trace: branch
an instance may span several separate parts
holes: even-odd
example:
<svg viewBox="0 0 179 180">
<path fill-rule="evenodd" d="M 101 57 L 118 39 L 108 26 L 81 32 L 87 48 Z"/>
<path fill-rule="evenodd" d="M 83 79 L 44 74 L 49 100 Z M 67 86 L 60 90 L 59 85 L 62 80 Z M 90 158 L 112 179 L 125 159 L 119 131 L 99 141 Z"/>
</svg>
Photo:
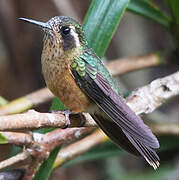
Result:
<svg viewBox="0 0 179 180">
<path fill-rule="evenodd" d="M 117 75 L 125 73 L 144 68 L 149 67 L 157 66 L 163 64 L 164 64 L 164 62 L 157 52 L 143 56 L 139 56 L 130 58 L 126 58 L 114 60 L 106 64 L 107 69 L 108 68 L 112 75 Z M 54 96 L 53 95 L 47 88 L 43 88 L 30 94 L 23 97 L 21 97 L 8 103 L 7 105 L 0 107 L 0 115 L 3 115 L 20 113 L 46 102 L 52 100 Z"/>
<path fill-rule="evenodd" d="M 149 84 L 143 87 L 139 88 L 132 92 L 130 96 L 127 97 L 126 101 L 129 107 L 137 114 L 146 113 L 150 113 L 163 104 L 171 98 L 177 95 L 179 95 L 179 71 L 178 71 L 175 73 L 170 75 L 163 78 L 160 78 L 153 81 Z"/>
<path fill-rule="evenodd" d="M 134 57 L 128 58 L 122 58 L 111 61 L 108 63 L 106 65 L 108 69 L 112 75 L 117 75 L 126 73 L 137 70 L 149 67 L 153 67 L 158 66 L 165 63 L 162 61 L 161 56 L 159 53 L 152 53 L 150 54 L 146 54 L 148 55 Z"/>
<path fill-rule="evenodd" d="M 51 150 L 60 144 L 66 143 L 72 140 L 77 139 L 91 130 L 92 129 L 86 128 L 75 128 L 71 129 L 66 129 L 64 130 L 58 129 L 49 133 L 45 135 L 37 133 L 28 134 L 28 141 L 24 137 L 23 133 L 19 133 L 18 137 L 17 138 L 21 136 L 25 140 L 18 144 L 20 145 L 24 145 L 29 146 L 28 149 L 17 155 L 11 158 L 0 163 L 0 169 L 1 169 L 27 159 L 28 158 L 32 156 L 32 157 L 36 158 L 37 162 L 42 162 L 42 159 L 45 159 L 48 155 Z M 54 168 L 61 166 L 68 161 L 77 157 L 77 156 L 86 152 L 93 147 L 94 147 L 104 142 L 109 140 L 109 138 L 99 129 L 94 132 L 86 137 L 80 140 L 65 147 L 60 150 L 56 160 L 53 167 Z M 159 124 L 151 124 L 149 125 L 155 135 L 179 135 L 179 125 L 174 123 L 165 123 Z M 7 137 L 6 133 L 3 132 L 9 143 L 9 136 L 11 141 L 12 138 L 9 134 Z M 8 132 L 9 133 L 13 136 L 15 137 L 17 133 L 13 135 L 13 132 Z M 16 139 L 15 144 L 17 144 L 17 140 Z M 13 140 L 12 143 L 14 143 Z M 26 133 L 25 136 L 26 138 Z M 31 170 L 33 169 L 32 167 Z"/>
<path fill-rule="evenodd" d="M 151 82 L 149 85 L 143 87 L 136 90 L 128 97 L 126 101 L 129 106 L 139 114 L 142 113 L 148 113 L 152 111 L 159 106 L 165 101 L 174 96 L 179 94 L 179 71 L 171 75 Z M 39 163 L 43 159 L 47 158 L 52 149 L 61 144 L 72 139 L 77 138 L 76 135 L 81 135 L 90 130 L 85 128 L 70 128 L 65 130 L 59 129 L 53 131 L 44 135 L 37 135 L 33 134 L 30 138 L 28 134 L 23 134 L 24 142 L 28 147 L 29 156 L 39 159 Z M 40 113 L 33 111 L 28 111 L 27 113 L 14 115 L 4 116 L 0 116 L 0 128 L 4 130 L 9 127 L 12 129 L 16 128 L 19 129 L 19 124 L 24 124 L 26 128 L 34 128 L 48 126 L 53 126 L 63 127 L 66 123 L 65 117 L 63 113 Z M 89 136 L 75 143 L 68 146 L 60 151 L 59 155 L 54 167 L 61 165 L 66 162 L 66 161 L 75 157 L 81 153 L 83 153 L 92 147 L 98 144 L 107 140 L 106 136 L 98 131 Z M 95 124 L 88 114 L 84 114 L 83 118 L 78 114 L 73 114 L 70 118 L 72 126 L 81 124 L 84 120 L 85 117 L 87 121 L 85 125 L 90 126 L 95 126 Z M 175 134 L 179 133 L 178 126 L 175 126 L 175 129 L 166 130 L 168 125 L 159 126 L 157 125 L 152 125 L 152 129 L 157 134 L 169 132 Z M 22 159 L 18 155 L 9 160 L 2 161 L 0 168 L 17 162 Z M 12 138 L 12 134 L 7 134 L 11 132 L 1 132 L 8 140 L 8 142 L 17 143 L 17 138 L 20 134 L 15 134 L 16 138 Z M 33 126 L 34 122 L 37 121 L 36 126 Z M 19 145 L 21 141 L 23 145 L 23 141 L 19 140 Z"/>
<path fill-rule="evenodd" d="M 143 113 L 148 113 L 159 107 L 162 103 L 170 98 L 179 94 L 179 71 L 171 75 L 154 81 L 148 85 L 138 89 L 133 92 L 126 100 L 126 102 L 131 108 L 134 111 L 138 114 Z M 52 149 L 61 144 L 65 142 L 77 138 L 76 135 L 82 135 L 92 129 L 88 128 L 72 128 L 64 130 L 58 129 L 44 135 L 36 136 L 34 133 L 30 134 L 26 133 L 22 134 L 13 132 L 0 132 L 8 139 L 8 143 L 10 143 L 29 146 L 27 150 L 30 156 L 41 160 L 47 158 Z M 8 130 L 27 129 L 31 129 L 43 127 L 59 127 L 63 128 L 66 124 L 64 113 L 41 113 L 31 110 L 23 114 L 20 114 L 4 116 L 0 117 L 0 131 Z M 73 144 L 66 147 L 66 152 L 68 152 L 68 155 L 64 155 L 65 149 L 61 151 L 59 156 L 61 159 L 57 164 L 63 163 L 67 161 L 67 160 L 76 156 L 80 153 L 82 153 L 86 151 L 90 148 L 108 139 L 98 131 L 93 134 Z M 42 89 L 25 97 L 25 101 L 22 97 L 22 102 L 27 102 L 25 107 L 30 107 L 38 104 L 50 99 L 52 99 L 53 95 L 47 93 L 46 89 Z M 70 127 L 74 127 L 83 125 L 84 119 L 86 120 L 84 126 L 96 126 L 95 122 L 92 119 L 89 114 L 83 113 L 83 117 L 78 114 L 72 114 L 70 117 L 71 124 Z M 0 167 L 3 167 L 10 164 L 8 160 L 4 160 Z M 18 155 L 12 158 L 10 162 L 13 163 L 19 159 Z M 65 156 L 65 158 L 62 163 L 62 156 Z M 17 105 L 15 101 L 13 105 L 10 103 L 12 106 Z M 21 137 L 18 142 L 18 137 L 22 136 Z M 78 151 L 74 148 L 78 147 Z M 37 92 L 40 92 L 39 96 Z M 42 95 L 44 91 L 44 96 Z"/>
<path fill-rule="evenodd" d="M 66 118 L 62 110 L 61 114 L 60 111 L 57 113 L 41 113 L 34 110 L 29 110 L 28 112 L 21 114 L 10 115 L 4 116 L 0 116 L 0 130 L 3 131 L 27 129 L 36 129 L 40 128 L 57 127 L 62 128 L 66 127 L 66 123 L 67 123 L 65 118 Z M 82 113 L 82 117 L 81 114 L 74 114 L 70 115 L 70 126 L 68 127 L 78 127 L 82 125 L 87 127 L 90 126 L 96 126 L 95 122 L 94 121 L 90 115 L 86 113 Z"/>
<path fill-rule="evenodd" d="M 27 146 L 31 145 L 33 140 L 32 133 L 20 132 L 0 132 L 1 135 L 5 137 L 7 141 L 6 144 L 9 143 L 7 144 L 21 145 L 21 146 L 25 145 Z"/>
<path fill-rule="evenodd" d="M 9 102 L 4 98 L 1 96 L 0 97 L 0 106 L 3 106 Z"/>
<path fill-rule="evenodd" d="M 2 169 L 9 166 L 13 165 L 21 161 L 23 161 L 27 159 L 30 155 L 29 152 L 25 151 L 22 152 L 8 159 L 1 162 L 0 163 L 0 169 Z"/>
<path fill-rule="evenodd" d="M 178 136 L 179 134 L 179 124 L 177 123 L 160 123 L 156 124 L 156 123 L 154 124 L 150 124 L 150 128 L 151 128 L 154 134 L 159 135 L 173 135 Z"/>
<path fill-rule="evenodd" d="M 131 93 L 130 97 L 127 97 L 126 102 L 130 107 L 136 114 L 148 113 L 153 111 L 160 106 L 165 102 L 171 98 L 179 94 L 179 71 L 175 73 L 160 79 L 155 80 L 148 85 L 137 89 Z M 26 113 L 13 115 L 3 116 L 0 117 L 0 130 L 3 131 L 8 130 L 27 129 L 31 129 L 45 127 L 58 127 L 62 128 L 66 126 L 66 121 L 65 117 L 63 113 L 41 113 L 31 110 Z M 81 126 L 84 122 L 85 118 L 85 122 L 84 126 L 94 126 L 96 125 L 92 119 L 90 115 L 83 113 L 83 117 L 80 116 L 80 114 L 74 114 L 70 116 L 71 123 L 70 127 L 74 127 Z"/>
<path fill-rule="evenodd" d="M 10 102 L 5 105 L 0 107 L 0 115 L 14 114 L 23 112 L 34 107 L 49 101 L 53 99 L 54 95 L 46 88 L 42 88 L 42 89 L 36 91 L 25 96 L 19 98 Z"/>
<path fill-rule="evenodd" d="M 70 160 L 71 160 L 80 155 L 83 154 L 88 151 L 92 148 L 109 140 L 109 138 L 99 129 L 93 133 L 82 139 L 76 142 L 65 147 L 60 150 L 56 159 L 54 163 L 53 168 L 54 169 L 63 165 Z M 179 124 L 173 123 L 161 123 L 159 124 L 149 124 L 150 127 L 153 133 L 160 136 L 161 135 L 173 135 L 178 136 L 179 134 Z"/>
<path fill-rule="evenodd" d="M 47 158 L 50 152 L 56 147 L 65 143 L 69 143 L 70 141 L 78 139 L 86 133 L 92 130 L 94 128 L 69 128 L 65 129 L 57 129 L 43 135 L 38 133 L 32 137 L 34 137 L 34 142 L 29 151 L 31 152 L 31 155 L 37 158 L 37 157 L 41 159 Z"/>
<path fill-rule="evenodd" d="M 54 168 L 58 167 L 62 165 L 66 162 L 70 160 L 75 158 L 77 156 L 86 152 L 93 147 L 98 145 L 108 140 L 108 137 L 99 129 L 93 133 L 82 139 L 61 149 L 59 152 L 57 157 L 54 163 L 53 169 Z"/>
<path fill-rule="evenodd" d="M 48 157 L 51 151 L 58 146 L 64 144 L 64 143 L 68 143 L 77 139 L 78 139 L 91 131 L 94 128 L 69 128 L 67 129 L 57 129 L 45 134 L 35 133 L 26 134 L 26 133 L 5 132 L 1 133 L 7 138 L 8 142 L 11 142 L 18 145 L 25 146 L 27 147 L 27 149 L 20 153 L 8 159 L 1 162 L 0 163 L 0 169 L 2 169 L 6 167 L 25 160 L 30 157 L 32 162 L 34 158 L 36 162 L 41 162 Z M 18 137 L 20 137 L 20 135 L 22 136 L 21 141 L 17 142 Z M 13 139 L 12 135 L 16 136 Z"/>
</svg>

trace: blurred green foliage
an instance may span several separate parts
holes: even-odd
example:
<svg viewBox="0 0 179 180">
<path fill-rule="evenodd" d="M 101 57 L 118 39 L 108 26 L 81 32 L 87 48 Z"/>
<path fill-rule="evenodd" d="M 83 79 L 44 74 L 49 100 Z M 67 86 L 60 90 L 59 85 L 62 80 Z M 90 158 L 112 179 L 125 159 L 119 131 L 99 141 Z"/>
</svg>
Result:
<svg viewBox="0 0 179 180">
<path fill-rule="evenodd" d="M 49 157 L 44 161 L 39 170 L 36 174 L 34 178 L 34 180 L 45 180 L 49 179 L 50 173 L 51 173 L 53 164 L 59 151 L 60 147 L 58 147 L 54 149 L 51 153 Z"/>
<path fill-rule="evenodd" d="M 7 137 L 4 137 L 0 132 L 0 144 L 6 144 L 8 142 L 6 138 Z"/>
</svg>

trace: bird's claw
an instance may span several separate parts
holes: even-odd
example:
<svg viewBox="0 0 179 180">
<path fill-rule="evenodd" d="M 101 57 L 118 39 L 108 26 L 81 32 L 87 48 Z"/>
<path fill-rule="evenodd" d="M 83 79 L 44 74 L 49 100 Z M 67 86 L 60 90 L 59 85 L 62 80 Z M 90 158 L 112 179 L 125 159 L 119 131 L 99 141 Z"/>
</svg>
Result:
<svg viewBox="0 0 179 180">
<path fill-rule="evenodd" d="M 70 117 L 69 119 L 70 114 L 71 114 L 73 113 L 69 110 L 60 111 L 56 110 L 58 111 L 53 111 L 51 112 L 63 114 L 65 117 L 65 121 L 66 119 L 64 127 L 61 129 L 65 129 L 69 127 L 70 125 Z"/>
<path fill-rule="evenodd" d="M 72 112 L 68 110 L 65 110 L 60 112 L 65 115 L 66 123 L 65 121 L 65 126 L 62 128 L 64 129 L 69 127 L 70 125 L 70 118 L 69 117 L 71 113 L 72 115 Z"/>
</svg>

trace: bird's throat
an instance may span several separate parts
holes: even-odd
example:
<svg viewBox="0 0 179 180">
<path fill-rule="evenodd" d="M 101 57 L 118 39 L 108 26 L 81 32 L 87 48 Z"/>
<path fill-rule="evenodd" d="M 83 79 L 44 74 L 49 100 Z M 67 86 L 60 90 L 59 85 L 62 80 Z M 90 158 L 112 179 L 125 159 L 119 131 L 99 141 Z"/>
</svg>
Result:
<svg viewBox="0 0 179 180">
<path fill-rule="evenodd" d="M 42 54 L 42 70 L 47 86 L 52 92 L 56 96 L 72 111 L 75 112 L 80 112 L 85 111 L 86 108 L 91 104 L 91 100 L 86 96 L 76 83 L 71 73 L 70 66 L 70 65 L 74 58 L 78 58 L 81 54 L 82 52 L 83 54 L 82 49 L 76 48 L 70 49 L 72 50 L 65 51 L 60 47 L 56 49 L 53 49 L 53 45 L 51 45 L 52 49 L 49 49 L 49 44 L 46 45 L 48 46 L 44 45 L 44 46 Z"/>
</svg>

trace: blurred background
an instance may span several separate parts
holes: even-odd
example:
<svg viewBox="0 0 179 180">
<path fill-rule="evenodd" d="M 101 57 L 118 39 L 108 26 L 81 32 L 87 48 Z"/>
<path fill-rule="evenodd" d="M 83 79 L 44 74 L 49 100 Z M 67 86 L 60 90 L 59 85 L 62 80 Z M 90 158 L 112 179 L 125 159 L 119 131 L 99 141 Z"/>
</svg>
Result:
<svg viewBox="0 0 179 180">
<path fill-rule="evenodd" d="M 18 17 L 24 17 L 42 21 L 47 21 L 52 17 L 58 15 L 67 15 L 82 22 L 91 1 L 77 0 L 30 0 L 1 0 L 0 3 L 0 95 L 9 100 L 19 97 L 45 86 L 41 71 L 41 62 L 40 62 L 42 47 L 43 32 L 35 26 L 19 21 Z M 179 179 L 179 171 L 177 171 L 179 164 L 178 147 L 176 147 L 160 152 L 161 162 L 161 166 L 157 172 L 152 170 L 143 159 L 140 159 L 123 152 L 121 156 L 109 157 L 105 159 L 100 159 L 88 162 L 79 163 L 72 166 L 65 167 L 56 169 L 51 176 L 51 180 L 59 179 L 64 180 L 103 180 L 132 179 L 158 179 L 175 180 Z M 157 24 L 134 14 L 126 12 L 110 45 L 106 53 L 105 59 L 110 60 L 125 57 L 129 57 L 142 55 L 159 50 L 172 50 L 173 46 L 172 38 L 167 31 Z M 134 72 L 120 76 L 120 86 L 123 92 L 130 91 L 136 88 L 147 84 L 153 80 L 170 74 L 176 71 L 178 67 L 170 66 L 151 68 Z M 148 116 L 144 117 L 147 119 L 169 120 L 177 123 L 179 115 L 178 109 L 179 97 L 175 99 Z M 49 111 L 50 103 L 38 109 L 40 111 Z M 163 1 L 156 1 L 161 8 L 167 11 Z M 172 138 L 176 139 L 176 137 L 171 137 L 169 141 L 172 141 Z M 4 145 L 1 151 L 4 151 Z"/>
</svg>

